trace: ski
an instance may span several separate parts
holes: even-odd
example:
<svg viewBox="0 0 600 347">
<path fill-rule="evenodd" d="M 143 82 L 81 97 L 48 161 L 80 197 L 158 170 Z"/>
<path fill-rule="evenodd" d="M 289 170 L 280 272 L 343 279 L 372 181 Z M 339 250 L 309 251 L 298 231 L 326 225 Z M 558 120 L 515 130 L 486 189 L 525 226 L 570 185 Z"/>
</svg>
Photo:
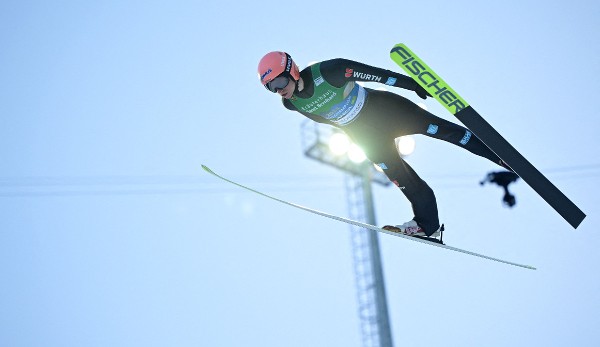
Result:
<svg viewBox="0 0 600 347">
<path fill-rule="evenodd" d="M 224 181 L 249 191 L 280 203 L 300 209 L 311 213 L 342 222 L 378 232 L 402 238 L 409 240 L 450 250 L 481 258 L 506 264 L 533 270 L 537 270 L 533 266 L 521 264 L 500 259 L 446 245 L 438 241 L 428 241 L 427 239 L 414 237 L 386 230 L 373 225 L 337 216 L 306 207 L 271 196 L 256 190 L 235 182 L 217 174 L 205 165 L 201 167 L 208 173 Z"/>
<path fill-rule="evenodd" d="M 429 67 L 404 44 L 397 44 L 392 49 L 390 53 L 391 58 L 418 83 L 436 99 L 451 113 L 456 117 L 471 131 L 480 139 L 552 207 L 574 228 L 577 228 L 586 216 L 583 212 L 508 142 L 471 106 Z"/>
</svg>

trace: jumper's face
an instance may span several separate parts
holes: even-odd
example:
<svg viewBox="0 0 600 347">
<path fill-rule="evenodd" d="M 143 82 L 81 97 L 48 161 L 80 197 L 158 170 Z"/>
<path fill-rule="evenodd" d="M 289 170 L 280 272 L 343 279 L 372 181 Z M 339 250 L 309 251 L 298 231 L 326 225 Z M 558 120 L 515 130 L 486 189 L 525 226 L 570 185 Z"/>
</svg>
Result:
<svg viewBox="0 0 600 347">
<path fill-rule="evenodd" d="M 291 98 L 293 94 L 295 89 L 295 85 L 294 81 L 290 78 L 288 78 L 289 82 L 284 88 L 279 90 L 278 93 L 280 95 L 286 99 L 290 99 Z"/>
<path fill-rule="evenodd" d="M 275 78 L 266 85 L 269 90 L 278 94 L 287 99 L 291 98 L 293 94 L 295 88 L 295 84 L 291 78 L 287 76 L 281 75 Z"/>
</svg>

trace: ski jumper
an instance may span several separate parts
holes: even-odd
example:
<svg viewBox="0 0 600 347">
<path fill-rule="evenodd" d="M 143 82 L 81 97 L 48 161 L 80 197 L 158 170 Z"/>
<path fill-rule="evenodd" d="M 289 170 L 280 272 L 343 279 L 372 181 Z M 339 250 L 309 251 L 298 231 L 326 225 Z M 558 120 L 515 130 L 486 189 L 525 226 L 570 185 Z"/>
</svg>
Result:
<svg viewBox="0 0 600 347">
<path fill-rule="evenodd" d="M 498 164 L 502 161 L 480 140 L 468 129 L 435 116 L 404 97 L 387 91 L 380 91 L 362 87 L 355 81 L 375 82 L 419 92 L 424 94 L 424 90 L 410 77 L 394 72 L 345 59 L 334 59 L 317 63 L 299 72 L 305 86 L 300 92 L 297 87 L 291 99 L 283 99 L 283 103 L 286 108 L 300 113 L 314 121 L 340 128 L 357 144 L 363 149 L 369 160 L 381 167 L 386 175 L 404 194 L 411 203 L 414 215 L 414 219 L 428 236 L 440 227 L 436 199 L 433 191 L 401 157 L 394 142 L 397 137 L 414 134 L 421 134 L 449 142 Z"/>
</svg>

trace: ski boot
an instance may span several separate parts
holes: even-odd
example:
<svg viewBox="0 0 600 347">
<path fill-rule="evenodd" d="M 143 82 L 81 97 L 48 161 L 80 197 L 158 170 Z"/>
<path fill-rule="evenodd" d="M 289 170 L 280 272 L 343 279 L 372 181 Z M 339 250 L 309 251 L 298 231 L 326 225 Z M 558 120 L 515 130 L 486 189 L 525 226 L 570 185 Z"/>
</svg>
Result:
<svg viewBox="0 0 600 347">
<path fill-rule="evenodd" d="M 438 230 L 434 231 L 431 235 L 427 235 L 422 228 L 418 225 L 416 221 L 412 220 L 401 225 L 392 226 L 390 225 L 383 226 L 382 229 L 393 232 L 400 233 L 405 235 L 414 237 L 437 243 L 443 244 L 442 237 L 444 229 L 443 223 Z M 438 236 L 440 237 L 438 240 Z"/>
</svg>

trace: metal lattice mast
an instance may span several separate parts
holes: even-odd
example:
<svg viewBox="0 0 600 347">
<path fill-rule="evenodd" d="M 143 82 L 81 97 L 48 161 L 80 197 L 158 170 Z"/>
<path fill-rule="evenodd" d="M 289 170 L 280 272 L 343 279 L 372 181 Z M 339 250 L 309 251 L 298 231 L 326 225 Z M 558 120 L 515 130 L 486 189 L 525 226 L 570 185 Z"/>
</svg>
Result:
<svg viewBox="0 0 600 347">
<path fill-rule="evenodd" d="M 377 232 L 353 226 L 351 226 L 351 237 L 357 294 L 362 343 L 363 347 L 392 347 L 392 341 L 390 325 L 389 321 Z M 371 187 L 374 182 L 388 187 L 390 183 L 384 174 L 375 170 L 371 164 L 366 163 L 358 164 L 354 163 L 347 157 L 334 155 L 329 151 L 327 141 L 331 134 L 339 130 L 328 127 L 324 127 L 312 122 L 304 122 L 302 126 L 302 140 L 305 155 L 322 163 L 340 169 L 346 173 L 346 189 L 348 200 L 348 205 L 351 219 L 376 225 L 373 200 Z"/>
<path fill-rule="evenodd" d="M 362 343 L 363 347 L 393 347 L 389 321 L 378 238 L 377 232 L 351 225 L 351 238 L 360 323 Z M 376 225 L 371 188 L 371 182 L 368 173 L 362 176 L 347 174 L 346 179 L 346 191 L 350 218 L 370 224 Z"/>
</svg>

